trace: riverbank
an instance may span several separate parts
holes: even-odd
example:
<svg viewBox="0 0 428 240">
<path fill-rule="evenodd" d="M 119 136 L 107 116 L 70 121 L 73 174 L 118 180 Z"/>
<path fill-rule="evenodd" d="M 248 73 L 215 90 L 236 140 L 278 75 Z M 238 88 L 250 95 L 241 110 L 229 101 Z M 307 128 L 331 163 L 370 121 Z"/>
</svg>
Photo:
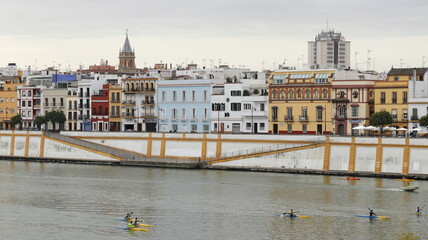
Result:
<svg viewBox="0 0 428 240">
<path fill-rule="evenodd" d="M 383 173 L 361 172 L 352 172 L 333 170 L 324 171 L 322 170 L 300 169 L 292 168 L 277 168 L 255 167 L 242 167 L 230 166 L 208 165 L 201 162 L 190 162 L 186 163 L 181 161 L 180 162 L 164 161 L 140 161 L 96 160 L 97 159 L 89 160 L 61 159 L 54 158 L 26 157 L 12 157 L 0 156 L 0 160 L 7 161 L 16 161 L 39 162 L 54 163 L 77 164 L 102 165 L 136 167 L 168 168 L 185 169 L 197 169 L 214 170 L 237 171 L 262 172 L 275 173 L 298 174 L 316 175 L 337 176 L 369 177 L 376 178 L 383 178 L 396 179 L 404 177 L 406 178 L 418 180 L 428 180 L 428 174 L 406 174 L 406 175 L 395 173 Z"/>
</svg>

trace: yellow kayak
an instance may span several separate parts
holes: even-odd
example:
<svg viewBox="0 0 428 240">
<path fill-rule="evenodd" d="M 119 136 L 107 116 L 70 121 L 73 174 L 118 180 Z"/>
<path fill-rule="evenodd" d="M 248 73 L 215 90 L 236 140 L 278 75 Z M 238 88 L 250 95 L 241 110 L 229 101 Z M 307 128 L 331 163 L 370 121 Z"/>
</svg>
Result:
<svg viewBox="0 0 428 240">
<path fill-rule="evenodd" d="M 154 226 L 146 224 L 138 223 L 137 226 L 140 227 L 152 227 Z"/>
<path fill-rule="evenodd" d="M 148 232 L 149 230 L 148 229 L 136 228 L 130 228 L 131 231 L 143 231 Z"/>
<path fill-rule="evenodd" d="M 412 179 L 394 179 L 397 181 L 409 182 L 413 182 L 416 180 Z"/>
</svg>

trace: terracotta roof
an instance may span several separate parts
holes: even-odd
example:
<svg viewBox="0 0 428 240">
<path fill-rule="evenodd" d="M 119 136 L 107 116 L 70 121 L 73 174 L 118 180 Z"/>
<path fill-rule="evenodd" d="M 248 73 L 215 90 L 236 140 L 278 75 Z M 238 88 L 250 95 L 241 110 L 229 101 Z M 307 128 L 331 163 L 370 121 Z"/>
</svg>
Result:
<svg viewBox="0 0 428 240">
<path fill-rule="evenodd" d="M 388 73 L 388 76 L 395 75 L 413 75 L 413 73 L 414 69 L 416 69 L 416 75 L 424 75 L 428 70 L 428 68 L 392 68 L 391 69 Z"/>
</svg>

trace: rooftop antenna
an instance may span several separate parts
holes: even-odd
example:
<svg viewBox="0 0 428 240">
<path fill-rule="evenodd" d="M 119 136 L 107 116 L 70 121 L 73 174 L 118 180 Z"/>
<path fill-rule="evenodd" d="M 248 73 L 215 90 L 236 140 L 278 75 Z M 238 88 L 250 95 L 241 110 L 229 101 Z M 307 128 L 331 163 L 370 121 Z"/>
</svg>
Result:
<svg viewBox="0 0 428 240">
<path fill-rule="evenodd" d="M 406 59 L 400 59 L 400 68 L 403 68 L 404 60 Z"/>
<path fill-rule="evenodd" d="M 360 52 L 355 52 L 355 69 L 358 70 L 357 56 L 359 53 Z"/>
</svg>

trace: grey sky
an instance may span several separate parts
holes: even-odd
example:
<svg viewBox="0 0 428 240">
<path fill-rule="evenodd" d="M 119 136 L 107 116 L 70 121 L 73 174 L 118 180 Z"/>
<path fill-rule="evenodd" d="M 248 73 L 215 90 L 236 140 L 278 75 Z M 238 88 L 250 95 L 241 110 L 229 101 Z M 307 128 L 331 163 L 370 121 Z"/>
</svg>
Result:
<svg viewBox="0 0 428 240">
<path fill-rule="evenodd" d="M 422 57 L 427 56 L 425 66 L 428 66 L 428 14 L 428 1 L 424 0 L 399 1 L 395 0 L 360 0 L 356 1 L 324 0 L 303 0 L 299 1 L 277 0 L 254 1 L 234 0 L 201 1 L 191 0 L 176 1 L 168 0 L 157 1 L 137 0 L 120 1 L 102 0 L 82 0 L 64 1 L 42 0 L 0 0 L 0 66 L 6 66 L 8 62 L 15 62 L 21 67 L 37 65 L 38 69 L 48 66 L 61 64 L 62 69 L 68 67 L 77 68 L 79 64 L 90 65 L 99 63 L 101 59 L 107 59 L 111 65 L 117 65 L 119 48 L 123 45 L 126 29 L 128 29 L 131 43 L 136 52 L 138 68 L 160 62 L 177 64 L 185 62 L 202 64 L 204 59 L 214 59 L 214 65 L 218 65 L 219 59 L 223 62 L 237 67 L 241 65 L 255 69 L 267 68 L 272 69 L 273 63 L 280 64 L 287 58 L 286 65 L 297 65 L 302 56 L 307 63 L 307 41 L 313 40 L 315 35 L 326 27 L 328 18 L 329 27 L 342 32 L 346 39 L 351 41 L 352 67 L 355 67 L 354 52 L 360 52 L 357 56 L 358 68 L 367 69 L 367 50 L 371 50 L 372 63 L 378 71 L 388 70 L 393 64 L 395 67 L 422 66 Z M 206 66 L 210 65 L 211 60 L 205 60 Z"/>
</svg>

